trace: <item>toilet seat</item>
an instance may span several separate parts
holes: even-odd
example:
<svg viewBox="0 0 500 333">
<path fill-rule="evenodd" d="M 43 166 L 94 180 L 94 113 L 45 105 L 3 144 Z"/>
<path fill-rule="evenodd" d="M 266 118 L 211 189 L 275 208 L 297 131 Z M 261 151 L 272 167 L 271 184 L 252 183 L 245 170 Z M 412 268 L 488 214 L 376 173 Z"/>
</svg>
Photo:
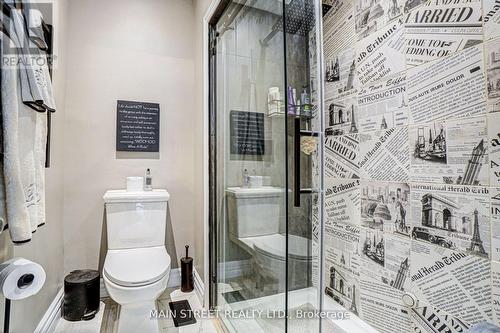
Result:
<svg viewBox="0 0 500 333">
<path fill-rule="evenodd" d="M 286 236 L 282 234 L 273 234 L 269 235 L 255 237 L 241 238 L 240 240 L 255 251 L 263 255 L 282 261 L 286 261 Z M 309 242 L 311 241 L 306 238 L 294 235 L 288 235 L 288 258 L 296 260 L 311 260 L 311 254 L 309 250 Z"/>
<path fill-rule="evenodd" d="M 171 260 L 164 246 L 153 247 L 115 250 L 108 250 L 104 265 L 103 272 L 109 280 L 118 285 L 125 287 L 135 287 L 142 286 L 154 283 L 162 279 L 165 275 L 169 273 L 170 269 Z"/>
</svg>

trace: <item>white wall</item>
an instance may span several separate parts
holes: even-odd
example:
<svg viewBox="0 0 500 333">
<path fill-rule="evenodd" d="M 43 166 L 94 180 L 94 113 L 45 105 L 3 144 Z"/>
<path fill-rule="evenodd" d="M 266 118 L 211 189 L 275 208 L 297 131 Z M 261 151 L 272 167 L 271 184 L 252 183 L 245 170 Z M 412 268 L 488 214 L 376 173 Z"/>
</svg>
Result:
<svg viewBox="0 0 500 333">
<path fill-rule="evenodd" d="M 143 175 L 146 168 L 152 168 L 154 187 L 165 188 L 171 193 L 167 223 L 167 248 L 172 258 L 172 266 L 176 267 L 178 259 L 183 256 L 185 244 L 194 245 L 195 219 L 199 216 L 196 198 L 200 189 L 195 183 L 195 155 L 198 151 L 200 131 L 195 125 L 199 110 L 195 107 L 194 22 L 194 8 L 192 0 L 112 0 L 108 1 L 78 0 L 69 3 L 68 56 L 64 190 L 64 212 L 65 272 L 78 268 L 98 268 L 104 207 L 101 197 L 107 189 L 124 188 L 126 176 Z M 116 103 L 118 99 L 161 103 L 161 138 L 159 154 L 138 155 L 134 153 L 120 154 L 115 153 Z"/>
<path fill-rule="evenodd" d="M 20 333 L 33 332 L 57 293 L 61 287 L 64 274 L 63 267 L 63 221 L 62 217 L 63 211 L 63 148 L 65 127 L 64 123 L 65 119 L 65 59 L 67 12 L 66 1 L 54 0 L 53 15 L 54 37 L 56 62 L 53 74 L 53 85 L 57 108 L 57 111 L 52 118 L 51 167 L 46 170 L 46 207 L 47 221 L 45 226 L 38 228 L 31 242 L 17 246 L 13 246 L 7 231 L 0 236 L 0 259 L 5 260 L 15 257 L 23 257 L 38 263 L 45 269 L 47 276 L 45 284 L 41 291 L 36 295 L 24 300 L 12 302 L 11 325 L 10 333 Z M 0 321 L 3 326 L 3 300 L 1 300 Z"/>
</svg>

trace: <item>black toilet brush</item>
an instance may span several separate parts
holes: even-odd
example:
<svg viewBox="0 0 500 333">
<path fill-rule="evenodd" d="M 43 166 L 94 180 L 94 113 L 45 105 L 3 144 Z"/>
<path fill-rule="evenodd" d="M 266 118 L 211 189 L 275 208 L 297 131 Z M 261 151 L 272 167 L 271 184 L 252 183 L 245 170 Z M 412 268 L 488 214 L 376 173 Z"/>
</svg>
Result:
<svg viewBox="0 0 500 333">
<path fill-rule="evenodd" d="M 189 292 L 193 291 L 194 287 L 193 278 L 193 258 L 188 256 L 189 247 L 187 244 L 185 247 L 186 250 L 185 257 L 181 258 L 181 291 L 184 292 Z"/>
</svg>

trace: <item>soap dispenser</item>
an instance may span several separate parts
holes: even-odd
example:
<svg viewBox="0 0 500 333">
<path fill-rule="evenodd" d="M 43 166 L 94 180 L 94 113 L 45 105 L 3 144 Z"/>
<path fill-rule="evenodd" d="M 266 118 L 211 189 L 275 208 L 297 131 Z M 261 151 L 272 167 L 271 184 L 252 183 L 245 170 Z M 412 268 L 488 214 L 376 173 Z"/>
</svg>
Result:
<svg viewBox="0 0 500 333">
<path fill-rule="evenodd" d="M 144 190 L 147 191 L 151 191 L 153 190 L 152 183 L 152 178 L 151 171 L 149 168 L 146 170 L 145 179 Z"/>
<path fill-rule="evenodd" d="M 244 188 L 248 188 L 250 185 L 250 177 L 247 169 L 244 169 L 243 176 L 243 183 L 242 187 Z"/>
</svg>

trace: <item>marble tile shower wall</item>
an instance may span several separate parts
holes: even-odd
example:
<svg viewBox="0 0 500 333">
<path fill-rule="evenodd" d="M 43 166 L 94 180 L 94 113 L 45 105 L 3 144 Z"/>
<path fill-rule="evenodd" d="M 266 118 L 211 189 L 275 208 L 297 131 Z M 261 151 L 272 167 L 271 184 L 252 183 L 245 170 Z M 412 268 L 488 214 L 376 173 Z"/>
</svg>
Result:
<svg viewBox="0 0 500 333">
<path fill-rule="evenodd" d="M 230 154 L 230 137 L 226 137 L 225 142 L 221 140 L 219 150 L 219 158 L 227 160 L 223 172 L 226 182 L 220 190 L 224 191 L 225 187 L 242 186 L 242 176 L 245 169 L 251 174 L 267 176 L 266 185 L 284 188 L 286 184 L 285 156 L 286 144 L 285 117 L 267 117 L 267 108 L 268 88 L 278 87 L 283 98 L 287 85 L 295 87 L 300 94 L 301 88 L 307 84 L 307 68 L 304 62 L 307 39 L 303 35 L 287 35 L 287 55 L 283 49 L 283 33 L 279 31 L 266 43 L 262 42 L 274 29 L 281 16 L 281 7 L 273 8 L 269 11 L 258 9 L 272 2 L 261 1 L 253 8 L 247 7 L 245 12 L 235 19 L 230 29 L 221 34 L 221 46 L 219 50 L 222 61 L 219 65 L 219 85 L 224 88 L 219 90 L 218 100 L 225 113 L 223 128 L 218 130 L 230 134 L 229 114 L 233 110 L 265 113 L 264 121 L 265 141 L 265 154 L 262 156 Z M 294 209 L 290 214 L 288 222 L 289 232 L 294 235 L 309 236 L 309 225 L 303 222 L 309 214 L 305 209 Z M 284 233 L 286 223 L 283 212 L 280 232 Z M 287 81 L 285 84 L 285 55 L 287 62 Z M 307 160 L 302 161 L 303 170 L 307 170 Z M 292 138 L 288 136 L 289 146 L 293 145 Z M 292 156 L 289 156 L 288 165 L 292 165 Z M 306 172 L 302 171 L 303 178 L 307 177 Z M 230 248 L 231 258 L 234 251 Z M 301 183 L 306 184 L 307 178 Z"/>
<path fill-rule="evenodd" d="M 279 34 L 270 43 L 269 48 L 263 48 L 260 42 L 271 30 L 275 19 L 272 15 L 267 15 L 261 11 L 250 9 L 245 14 L 237 17 L 227 31 L 221 33 L 217 51 L 220 60 L 217 65 L 217 78 L 218 82 L 217 101 L 219 118 L 225 121 L 219 121 L 217 130 L 221 133 L 227 133 L 218 142 L 217 152 L 219 161 L 226 161 L 218 165 L 218 179 L 223 180 L 218 182 L 218 193 L 225 193 L 227 187 L 242 186 L 244 169 L 253 174 L 270 177 L 273 186 L 283 186 L 285 174 L 277 165 L 283 165 L 285 159 L 279 153 L 282 140 L 278 140 L 276 136 L 283 135 L 284 128 L 268 117 L 264 117 L 264 128 L 266 140 L 265 152 L 270 152 L 263 156 L 243 155 L 230 155 L 230 114 L 232 110 L 240 111 L 261 112 L 267 110 L 267 88 L 273 86 L 282 86 L 283 69 L 283 60 L 273 51 L 282 46 L 283 40 Z M 236 261 L 249 259 L 249 254 L 229 239 L 229 235 L 225 234 L 223 243 L 224 261 Z M 226 212 L 223 204 L 218 216 L 225 216 Z M 228 230 L 228 220 L 225 218 L 226 230 Z"/>
<path fill-rule="evenodd" d="M 324 0 L 323 24 L 325 132 L 325 296 L 341 304 L 381 332 L 474 332 L 500 325 L 500 2 L 493 0 Z M 413 307 L 408 305 L 415 299 L 419 301 Z"/>
<path fill-rule="evenodd" d="M 256 9 L 249 9 L 245 14 L 236 18 L 230 29 L 224 32 L 221 36 L 223 48 L 220 49 L 222 62 L 218 67 L 219 73 L 218 77 L 220 86 L 218 99 L 219 105 L 223 110 L 226 121 L 220 131 L 229 133 L 229 115 L 232 110 L 256 112 L 265 112 L 267 108 L 267 96 L 269 87 L 279 87 L 282 93 L 284 89 L 283 48 L 283 36 L 279 32 L 266 46 L 260 42 L 271 32 L 277 19 L 275 15 Z M 285 171 L 282 166 L 284 162 L 284 124 L 282 118 L 276 119 L 265 117 L 265 148 L 266 154 L 262 156 L 244 156 L 230 155 L 229 135 L 226 142 L 222 142 L 219 151 L 225 153 L 226 167 L 226 186 L 241 186 L 243 172 L 246 168 L 249 173 L 270 177 L 272 186 L 283 187 L 285 182 Z"/>
<path fill-rule="evenodd" d="M 218 193 L 224 193 L 227 187 L 242 186 L 244 169 L 251 175 L 266 176 L 265 185 L 284 188 L 286 184 L 285 155 L 286 144 L 285 117 L 267 117 L 267 108 L 268 88 L 278 87 L 283 97 L 285 89 L 283 33 L 279 31 L 267 44 L 262 42 L 273 30 L 280 17 L 281 5 L 275 8 L 262 8 L 272 3 L 268 1 L 257 1 L 254 8 L 246 7 L 235 19 L 227 31 L 222 31 L 218 45 L 219 59 L 217 66 L 218 93 L 217 100 L 220 119 L 218 131 L 227 135 L 218 140 L 218 159 L 226 162 L 218 166 L 219 179 L 225 180 L 218 183 Z M 257 155 L 238 155 L 230 153 L 230 114 L 232 110 L 264 113 L 265 154 L 261 156 Z M 297 88 L 302 87 L 307 72 L 302 60 L 305 40 L 292 36 L 286 41 L 293 46 L 294 52 L 287 53 L 288 70 L 290 74 L 289 81 L 294 83 Z M 248 254 L 227 238 L 224 247 L 226 261 L 235 261 L 249 259 Z M 303 234 L 303 219 L 293 216 L 288 220 L 291 228 L 296 234 Z M 280 232 L 284 232 L 286 223 L 283 211 L 280 226 Z M 221 210 L 220 217 L 227 212 Z M 284 211 L 285 203 L 283 198 L 282 206 Z"/>
</svg>

